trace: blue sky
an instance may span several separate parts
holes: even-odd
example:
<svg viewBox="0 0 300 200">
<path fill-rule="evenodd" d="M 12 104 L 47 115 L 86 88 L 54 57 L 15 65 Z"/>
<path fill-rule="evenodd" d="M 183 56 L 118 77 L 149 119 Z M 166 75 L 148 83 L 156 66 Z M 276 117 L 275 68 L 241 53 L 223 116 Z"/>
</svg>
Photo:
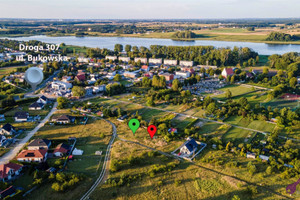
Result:
<svg viewBox="0 0 300 200">
<path fill-rule="evenodd" d="M 0 18 L 54 18 L 99 19 L 162 19 L 185 18 L 195 18 L 199 19 L 208 18 L 271 18 L 300 17 L 300 0 L 0 0 Z"/>
</svg>

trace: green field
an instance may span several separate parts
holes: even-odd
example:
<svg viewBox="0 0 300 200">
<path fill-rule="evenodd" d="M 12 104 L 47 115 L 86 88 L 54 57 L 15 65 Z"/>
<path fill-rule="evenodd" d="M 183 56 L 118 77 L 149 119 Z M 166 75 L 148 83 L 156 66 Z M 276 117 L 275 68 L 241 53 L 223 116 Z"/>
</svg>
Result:
<svg viewBox="0 0 300 200">
<path fill-rule="evenodd" d="M 211 95 L 212 97 L 217 98 L 221 100 L 226 100 L 225 96 L 225 92 L 228 90 L 230 90 L 232 94 L 232 98 L 235 98 L 233 97 L 237 96 L 250 92 L 254 91 L 253 90 L 253 88 L 249 87 L 242 86 L 236 85 L 229 85 L 224 87 L 218 90 L 223 91 L 224 91 L 224 93 L 217 95 Z"/>
<path fill-rule="evenodd" d="M 254 133 L 250 131 L 234 127 L 232 127 L 223 135 L 222 139 L 226 142 L 230 141 L 236 143 L 234 144 L 245 143 L 249 141 L 250 140 L 246 140 L 247 137 L 251 138 L 250 137 L 254 136 Z"/>
<path fill-rule="evenodd" d="M 263 106 L 267 107 L 270 106 L 274 109 L 275 108 L 281 109 L 285 107 L 288 107 L 292 109 L 293 110 L 295 110 L 300 105 L 299 101 L 295 100 L 288 100 L 280 98 L 276 98 L 269 102 L 263 104 Z"/>
<path fill-rule="evenodd" d="M 226 124 L 227 123 L 243 127 L 258 130 L 268 132 L 272 132 L 276 125 L 269 123 L 265 121 L 261 121 L 257 120 L 251 121 L 250 120 L 246 118 L 242 118 L 241 116 L 232 116 L 225 120 Z"/>
</svg>

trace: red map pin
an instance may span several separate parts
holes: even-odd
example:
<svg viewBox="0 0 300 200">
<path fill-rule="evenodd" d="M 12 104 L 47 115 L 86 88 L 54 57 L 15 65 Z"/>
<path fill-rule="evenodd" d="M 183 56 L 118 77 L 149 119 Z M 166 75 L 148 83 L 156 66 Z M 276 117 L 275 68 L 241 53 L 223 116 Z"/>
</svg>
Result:
<svg viewBox="0 0 300 200">
<path fill-rule="evenodd" d="M 148 126 L 147 130 L 151 138 L 152 140 L 153 138 L 153 137 L 155 134 L 157 130 L 156 126 L 155 125 L 151 125 L 149 126 Z"/>
</svg>

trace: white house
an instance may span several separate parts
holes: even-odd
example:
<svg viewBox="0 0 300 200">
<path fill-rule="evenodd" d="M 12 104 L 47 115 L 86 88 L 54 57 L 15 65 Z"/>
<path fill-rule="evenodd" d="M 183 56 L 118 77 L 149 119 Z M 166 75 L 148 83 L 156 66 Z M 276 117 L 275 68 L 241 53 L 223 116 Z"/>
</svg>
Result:
<svg viewBox="0 0 300 200">
<path fill-rule="evenodd" d="M 12 135 L 16 134 L 16 130 L 15 127 L 8 123 L 6 124 L 1 128 L 0 129 L 0 134 L 3 135 Z"/>
<path fill-rule="evenodd" d="M 134 58 L 135 63 L 136 62 L 140 61 L 141 63 L 146 64 L 147 62 L 147 58 L 135 57 L 137 58 Z"/>
<path fill-rule="evenodd" d="M 71 88 L 72 88 L 72 84 L 70 83 L 59 81 L 53 81 L 51 85 L 52 88 L 56 90 L 67 90 Z"/>
<path fill-rule="evenodd" d="M 234 73 L 232 68 L 224 68 L 221 74 L 223 77 L 227 78 L 229 76 L 233 75 Z"/>
<path fill-rule="evenodd" d="M 43 95 L 37 100 L 37 104 L 38 103 L 46 104 L 50 102 L 50 100 L 46 97 Z"/>
<path fill-rule="evenodd" d="M 18 161 L 25 162 L 42 162 L 46 161 L 47 157 L 48 154 L 46 149 L 41 149 L 37 150 L 23 150 L 19 153 L 17 157 L 16 157 Z"/>
<path fill-rule="evenodd" d="M 162 59 L 160 58 L 155 58 L 157 59 L 153 58 L 149 58 L 149 64 L 162 64 Z"/>
<path fill-rule="evenodd" d="M 176 73 L 175 73 L 177 77 L 184 78 L 184 79 L 190 77 L 190 72 L 188 71 L 183 72 L 185 71 L 176 71 Z"/>
<path fill-rule="evenodd" d="M 194 139 L 189 139 L 191 140 L 186 141 L 180 149 L 180 153 L 182 156 L 189 157 L 194 153 L 196 152 L 198 145 Z"/>
<path fill-rule="evenodd" d="M 177 65 L 178 61 L 177 63 L 177 60 L 171 60 L 165 59 L 164 62 L 165 65 Z"/>
<path fill-rule="evenodd" d="M 127 64 L 130 60 L 130 57 L 119 57 L 119 60 L 123 62 L 127 62 Z"/>
<path fill-rule="evenodd" d="M 180 60 L 179 65 L 187 67 L 192 67 L 194 63 L 192 62 L 194 61 L 181 61 Z"/>
<path fill-rule="evenodd" d="M 112 61 L 117 60 L 117 56 L 106 56 L 105 59 L 108 60 L 114 60 Z"/>
</svg>

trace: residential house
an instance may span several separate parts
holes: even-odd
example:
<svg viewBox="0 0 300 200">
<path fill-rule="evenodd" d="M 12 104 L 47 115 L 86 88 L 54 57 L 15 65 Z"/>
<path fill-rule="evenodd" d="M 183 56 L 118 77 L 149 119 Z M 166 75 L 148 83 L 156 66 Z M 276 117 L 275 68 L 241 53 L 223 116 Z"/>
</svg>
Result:
<svg viewBox="0 0 300 200">
<path fill-rule="evenodd" d="M 134 60 L 134 62 L 138 62 L 139 61 L 144 64 L 148 63 L 147 62 L 147 58 L 135 57 Z"/>
<path fill-rule="evenodd" d="M 36 139 L 34 140 L 33 140 L 28 144 L 27 149 L 30 150 L 46 149 L 47 150 L 49 149 L 51 145 L 51 141 L 47 139 Z"/>
<path fill-rule="evenodd" d="M 106 60 L 110 60 L 114 61 L 117 60 L 117 56 L 106 56 L 105 58 Z"/>
<path fill-rule="evenodd" d="M 180 60 L 179 65 L 188 67 L 192 67 L 194 63 L 192 62 L 194 61 L 181 61 Z"/>
<path fill-rule="evenodd" d="M 172 81 L 174 78 L 174 74 L 166 73 L 161 73 L 163 74 L 159 74 L 159 76 L 164 76 L 167 82 L 168 81 Z"/>
<path fill-rule="evenodd" d="M 74 123 L 75 119 L 75 117 L 67 115 L 59 115 L 61 116 L 56 116 L 52 117 L 52 122 L 55 122 L 61 124 L 65 124 Z"/>
<path fill-rule="evenodd" d="M 93 88 L 93 92 L 96 93 L 102 92 L 106 91 L 106 85 L 102 84 L 104 85 L 94 86 Z"/>
<path fill-rule="evenodd" d="M 221 74 L 223 77 L 227 78 L 228 76 L 232 76 L 234 73 L 232 68 L 224 68 Z"/>
<path fill-rule="evenodd" d="M 86 91 L 85 96 L 92 96 L 93 94 L 93 87 L 85 87 L 85 93 Z"/>
<path fill-rule="evenodd" d="M 68 154 L 71 149 L 71 146 L 68 145 L 63 143 L 60 143 L 55 149 L 53 153 L 55 156 L 60 157 L 61 157 Z"/>
<path fill-rule="evenodd" d="M 72 80 L 72 76 L 63 76 L 62 79 L 63 82 L 70 82 Z"/>
<path fill-rule="evenodd" d="M 175 65 L 173 66 L 177 65 L 178 61 L 176 60 L 171 60 L 165 59 L 164 61 L 164 65 Z"/>
<path fill-rule="evenodd" d="M 37 103 L 48 104 L 50 101 L 48 98 L 43 95 L 37 100 Z"/>
<path fill-rule="evenodd" d="M 30 105 L 29 106 L 29 110 L 42 110 L 44 108 L 44 104 L 42 103 L 35 102 Z"/>
<path fill-rule="evenodd" d="M 85 75 L 85 73 L 79 73 L 75 78 L 75 80 L 82 82 L 84 82 L 86 80 Z"/>
<path fill-rule="evenodd" d="M 141 68 L 143 71 L 148 72 L 150 69 L 151 68 L 147 65 L 143 65 Z"/>
<path fill-rule="evenodd" d="M 247 152 L 246 155 L 247 158 L 250 158 L 255 159 L 256 157 L 255 153 L 249 152 Z"/>
<path fill-rule="evenodd" d="M 21 112 L 16 112 L 14 116 L 16 122 L 24 122 L 28 121 L 29 115 L 29 113 L 24 111 L 19 111 Z"/>
<path fill-rule="evenodd" d="M 70 83 L 68 83 L 60 81 L 53 81 L 51 85 L 52 88 L 58 91 L 60 90 L 64 90 L 65 91 L 71 88 L 72 88 L 72 84 Z"/>
<path fill-rule="evenodd" d="M 160 58 L 149 58 L 149 64 L 152 64 L 157 65 L 155 64 L 160 65 L 162 64 L 162 59 Z"/>
<path fill-rule="evenodd" d="M 188 157 L 190 156 L 194 153 L 196 152 L 198 145 L 194 139 L 188 139 L 190 140 L 186 141 L 180 149 L 180 154 L 186 156 L 184 157 Z"/>
<path fill-rule="evenodd" d="M 16 157 L 18 161 L 23 162 L 42 162 L 46 161 L 47 157 L 48 154 L 46 149 L 40 149 L 36 150 L 22 150 Z"/>
<path fill-rule="evenodd" d="M 269 156 L 262 155 L 258 155 L 260 156 L 258 157 L 264 161 L 269 161 Z"/>
<path fill-rule="evenodd" d="M 127 64 L 130 60 L 130 57 L 119 57 L 119 61 L 126 62 Z"/>
<path fill-rule="evenodd" d="M 177 71 L 175 72 L 176 76 L 177 76 L 181 78 L 185 78 L 183 79 L 189 78 L 191 74 L 189 73 L 191 72 L 185 71 L 187 72 L 181 71 Z"/>
<path fill-rule="evenodd" d="M 182 66 L 181 71 L 188 72 L 190 72 L 192 75 L 195 71 L 193 68 L 189 67 L 183 67 Z"/>
<path fill-rule="evenodd" d="M 137 77 L 137 73 L 133 72 L 124 72 L 124 74 L 122 74 L 126 77 L 131 78 L 136 78 Z"/>
<path fill-rule="evenodd" d="M 0 180 L 4 182 L 9 181 L 15 177 L 15 176 L 19 175 L 21 171 L 23 166 L 19 164 L 13 163 L 8 162 L 10 163 L 0 165 Z"/>
<path fill-rule="evenodd" d="M 12 135 L 16 134 L 16 130 L 15 127 L 8 123 L 4 125 L 0 130 L 0 134 L 3 135 Z"/>
</svg>

